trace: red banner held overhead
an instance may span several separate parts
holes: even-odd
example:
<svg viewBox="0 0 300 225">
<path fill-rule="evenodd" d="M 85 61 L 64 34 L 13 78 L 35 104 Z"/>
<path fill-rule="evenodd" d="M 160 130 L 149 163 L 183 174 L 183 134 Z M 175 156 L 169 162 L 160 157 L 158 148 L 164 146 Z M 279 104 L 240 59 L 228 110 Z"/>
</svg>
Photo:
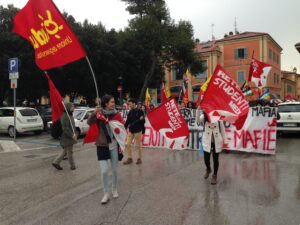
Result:
<svg viewBox="0 0 300 225">
<path fill-rule="evenodd" d="M 261 89 L 265 87 L 267 83 L 267 77 L 272 67 L 270 65 L 252 58 L 250 65 L 248 81 L 250 82 L 254 82 L 255 83 L 257 87 Z"/>
<path fill-rule="evenodd" d="M 26 39 L 32 44 L 35 50 L 35 59 L 36 63 L 42 70 L 46 70 L 64 65 L 77 60 L 86 56 L 85 52 L 77 38 L 74 34 L 64 18 L 51 0 L 29 0 L 25 7 L 18 12 L 14 19 L 14 32 Z"/>
<path fill-rule="evenodd" d="M 218 65 L 215 70 L 201 104 L 202 108 L 209 118 L 210 122 L 216 122 L 220 120 L 225 121 L 232 123 L 238 122 L 236 125 L 238 129 L 242 127 L 247 117 L 249 109 L 249 104 L 245 98 L 237 83 L 228 75 L 222 67 Z"/>
<path fill-rule="evenodd" d="M 153 128 L 164 136 L 172 140 L 169 147 L 172 148 L 179 148 L 177 147 L 179 144 L 180 148 L 184 148 L 187 143 L 188 138 L 189 134 L 189 130 L 185 120 L 181 113 L 178 105 L 175 100 L 176 99 L 172 99 L 161 105 L 153 111 L 147 114 L 147 116 L 150 123 Z"/>
</svg>

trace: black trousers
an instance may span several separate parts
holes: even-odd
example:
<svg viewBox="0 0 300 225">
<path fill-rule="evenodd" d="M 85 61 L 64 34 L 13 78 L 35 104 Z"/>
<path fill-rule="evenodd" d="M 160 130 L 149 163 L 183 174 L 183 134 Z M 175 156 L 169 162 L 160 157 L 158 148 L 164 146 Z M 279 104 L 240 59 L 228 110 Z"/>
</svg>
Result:
<svg viewBox="0 0 300 225">
<path fill-rule="evenodd" d="M 215 146 L 215 145 L 213 142 L 211 145 L 211 150 L 212 151 L 208 152 L 204 151 L 204 159 L 207 170 L 210 170 L 211 172 L 210 159 L 211 152 L 213 153 L 214 172 L 214 175 L 217 175 L 219 167 L 219 153 L 216 153 Z"/>
</svg>

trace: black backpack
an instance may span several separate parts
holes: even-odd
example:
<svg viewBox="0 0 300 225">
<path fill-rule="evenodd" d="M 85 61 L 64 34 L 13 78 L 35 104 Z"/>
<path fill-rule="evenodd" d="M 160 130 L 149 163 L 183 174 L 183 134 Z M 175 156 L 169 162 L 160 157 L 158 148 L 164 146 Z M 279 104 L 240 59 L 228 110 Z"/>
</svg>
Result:
<svg viewBox="0 0 300 225">
<path fill-rule="evenodd" d="M 60 138 L 62 134 L 62 127 L 60 119 L 56 120 L 52 125 L 51 132 L 51 136 L 56 139 Z"/>
</svg>

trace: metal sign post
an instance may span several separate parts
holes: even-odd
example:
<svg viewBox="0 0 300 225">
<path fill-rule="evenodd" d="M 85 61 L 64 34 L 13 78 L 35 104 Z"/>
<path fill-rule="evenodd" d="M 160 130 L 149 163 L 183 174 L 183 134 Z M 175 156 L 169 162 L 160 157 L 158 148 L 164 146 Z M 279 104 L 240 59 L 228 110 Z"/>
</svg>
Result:
<svg viewBox="0 0 300 225">
<path fill-rule="evenodd" d="M 18 58 L 12 58 L 8 60 L 8 66 L 9 78 L 11 81 L 11 88 L 13 89 L 14 107 L 14 141 L 16 141 L 16 95 L 17 81 L 19 77 L 18 68 Z"/>
</svg>

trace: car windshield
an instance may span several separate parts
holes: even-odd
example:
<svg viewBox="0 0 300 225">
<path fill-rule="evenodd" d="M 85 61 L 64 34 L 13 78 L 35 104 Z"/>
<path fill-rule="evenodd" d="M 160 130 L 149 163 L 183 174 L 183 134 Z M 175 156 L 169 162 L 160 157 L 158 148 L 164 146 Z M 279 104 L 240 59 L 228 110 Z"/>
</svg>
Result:
<svg viewBox="0 0 300 225">
<path fill-rule="evenodd" d="M 18 111 L 20 112 L 20 114 L 25 117 L 33 116 L 37 116 L 38 114 L 36 110 L 30 109 L 22 109 Z"/>
<path fill-rule="evenodd" d="M 279 105 L 278 110 L 279 108 L 279 112 L 300 112 L 300 104 L 291 104 L 289 105 Z"/>
<path fill-rule="evenodd" d="M 74 119 L 81 120 L 81 119 L 85 113 L 85 110 L 74 110 L 74 111 L 73 115 Z"/>
</svg>

